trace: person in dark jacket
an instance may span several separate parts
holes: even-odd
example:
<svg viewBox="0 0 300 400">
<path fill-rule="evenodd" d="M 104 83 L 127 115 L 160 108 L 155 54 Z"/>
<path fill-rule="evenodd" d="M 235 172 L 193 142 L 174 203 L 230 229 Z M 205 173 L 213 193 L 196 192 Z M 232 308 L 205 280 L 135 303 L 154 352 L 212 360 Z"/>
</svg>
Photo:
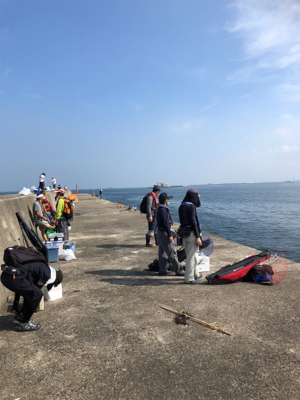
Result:
<svg viewBox="0 0 300 400">
<path fill-rule="evenodd" d="M 15 299 L 14 304 L 17 304 L 21 295 L 24 299 L 22 310 L 15 315 L 15 318 L 19 323 L 16 328 L 19 331 L 31 331 L 38 330 L 42 325 L 31 320 L 33 314 L 37 308 L 43 296 L 42 288 L 45 284 L 48 290 L 51 290 L 53 286 L 57 286 L 63 281 L 63 276 L 62 271 L 49 266 L 43 262 L 34 262 L 36 263 L 26 264 L 21 268 L 13 267 L 9 265 L 5 265 L 4 269 L 1 275 L 1 282 L 5 287 L 15 293 Z"/>
<path fill-rule="evenodd" d="M 196 208 L 200 207 L 200 197 L 196 189 L 189 189 L 179 208 L 179 213 L 180 227 L 177 233 L 183 238 L 183 244 L 185 249 L 186 255 L 185 283 L 199 283 L 198 278 L 203 276 L 199 274 L 197 265 L 199 248 L 202 244 L 201 237 L 202 236 L 200 222 Z"/>
<path fill-rule="evenodd" d="M 167 207 L 170 198 L 173 198 L 173 196 L 168 196 L 167 193 L 161 193 L 159 196 L 159 202 L 157 211 L 156 215 L 157 223 L 157 238 L 159 245 L 159 249 L 158 253 L 159 259 L 159 275 L 167 275 L 167 263 L 169 262 L 172 266 L 173 271 L 179 276 L 183 276 L 184 272 L 183 268 L 178 260 L 177 256 L 177 252 L 175 246 L 172 233 L 171 228 L 173 221 L 168 208 Z"/>
<path fill-rule="evenodd" d="M 160 192 L 160 188 L 158 185 L 154 185 L 152 192 L 149 193 L 147 199 L 147 210 L 148 230 L 146 236 L 146 247 L 156 247 L 156 244 L 152 244 L 151 241 L 153 234 L 156 235 L 156 229 L 157 225 L 156 220 L 156 213 L 158 205 L 158 201 L 157 196 L 158 196 Z"/>
</svg>

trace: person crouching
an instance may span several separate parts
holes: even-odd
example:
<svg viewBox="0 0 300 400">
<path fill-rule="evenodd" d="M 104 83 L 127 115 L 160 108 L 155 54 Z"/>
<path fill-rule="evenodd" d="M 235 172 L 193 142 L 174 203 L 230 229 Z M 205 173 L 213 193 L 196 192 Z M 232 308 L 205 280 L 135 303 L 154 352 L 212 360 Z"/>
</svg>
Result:
<svg viewBox="0 0 300 400">
<path fill-rule="evenodd" d="M 159 275 L 167 275 L 167 263 L 169 262 L 172 266 L 173 271 L 179 276 L 183 276 L 184 272 L 183 268 L 178 260 L 175 246 L 173 238 L 171 231 L 171 227 L 173 223 L 173 221 L 168 208 L 167 207 L 170 198 L 173 198 L 173 196 L 168 196 L 167 193 L 161 193 L 159 196 L 159 202 L 157 211 L 156 215 L 157 221 L 157 239 L 159 246 L 158 257 L 159 255 Z"/>
<path fill-rule="evenodd" d="M 53 268 L 42 262 L 34 263 L 23 265 L 22 268 L 14 267 L 6 264 L 1 275 L 1 282 L 5 287 L 15 293 L 15 299 L 14 304 L 17 304 L 21 295 L 24 299 L 22 310 L 15 315 L 15 318 L 19 323 L 16 328 L 17 331 L 33 331 L 38 330 L 42 325 L 34 322 L 31 318 L 38 306 L 43 296 L 42 287 L 46 284 L 47 289 L 51 290 L 53 286 L 57 286 L 63 281 L 63 275 L 61 270 Z"/>
</svg>

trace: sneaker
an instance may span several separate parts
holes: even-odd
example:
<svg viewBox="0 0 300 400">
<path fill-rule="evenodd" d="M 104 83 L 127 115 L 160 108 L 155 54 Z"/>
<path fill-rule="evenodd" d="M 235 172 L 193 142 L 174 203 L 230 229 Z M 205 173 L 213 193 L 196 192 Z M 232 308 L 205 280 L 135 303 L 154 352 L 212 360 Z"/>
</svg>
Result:
<svg viewBox="0 0 300 400">
<path fill-rule="evenodd" d="M 163 271 L 165 272 L 159 272 L 159 275 L 169 275 L 169 272 L 167 271 Z"/>
<path fill-rule="evenodd" d="M 18 326 L 16 328 L 17 331 L 34 331 L 40 329 L 41 325 L 42 324 L 35 323 L 34 321 L 30 320 L 28 322 L 24 323 L 20 322 Z"/>
<path fill-rule="evenodd" d="M 189 281 L 185 280 L 184 283 L 187 284 L 198 284 L 201 282 L 197 279 L 193 279 L 195 280 Z"/>
<path fill-rule="evenodd" d="M 24 316 L 22 314 L 18 313 L 16 314 L 15 314 L 14 318 L 16 321 L 21 322 L 24 320 Z"/>
<path fill-rule="evenodd" d="M 156 245 L 154 244 L 148 243 L 150 244 L 146 244 L 146 247 L 156 247 Z"/>
<path fill-rule="evenodd" d="M 178 272 L 176 272 L 176 276 L 184 276 L 185 275 L 185 271 L 183 269 Z"/>
</svg>

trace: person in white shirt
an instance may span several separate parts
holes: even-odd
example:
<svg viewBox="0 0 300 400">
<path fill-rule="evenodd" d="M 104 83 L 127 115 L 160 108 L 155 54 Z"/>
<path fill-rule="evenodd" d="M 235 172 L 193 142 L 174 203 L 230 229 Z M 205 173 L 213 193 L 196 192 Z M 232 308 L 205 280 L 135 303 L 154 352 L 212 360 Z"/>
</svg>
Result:
<svg viewBox="0 0 300 400">
<path fill-rule="evenodd" d="M 45 181 L 46 183 L 45 178 L 46 174 L 44 173 L 42 173 L 39 177 L 39 189 L 45 189 Z"/>
<path fill-rule="evenodd" d="M 53 187 L 53 189 L 56 189 L 56 180 L 53 176 L 51 182 L 51 183 Z"/>
</svg>

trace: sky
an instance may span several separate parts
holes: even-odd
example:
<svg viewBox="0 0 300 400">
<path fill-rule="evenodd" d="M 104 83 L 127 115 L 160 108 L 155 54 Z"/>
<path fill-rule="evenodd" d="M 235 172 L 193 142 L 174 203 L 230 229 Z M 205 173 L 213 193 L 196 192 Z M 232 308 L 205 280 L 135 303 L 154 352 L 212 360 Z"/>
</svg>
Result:
<svg viewBox="0 0 300 400">
<path fill-rule="evenodd" d="M 271 182 L 300 179 L 300 0 L 37 0 L 0 0 L 0 191 L 18 191 L 25 187 L 38 186 L 38 176 L 46 172 L 46 187 L 53 175 L 61 185 L 74 190 L 77 183 L 80 189 L 115 187 L 145 187 L 161 182 L 177 185 L 255 182 Z"/>
</svg>

